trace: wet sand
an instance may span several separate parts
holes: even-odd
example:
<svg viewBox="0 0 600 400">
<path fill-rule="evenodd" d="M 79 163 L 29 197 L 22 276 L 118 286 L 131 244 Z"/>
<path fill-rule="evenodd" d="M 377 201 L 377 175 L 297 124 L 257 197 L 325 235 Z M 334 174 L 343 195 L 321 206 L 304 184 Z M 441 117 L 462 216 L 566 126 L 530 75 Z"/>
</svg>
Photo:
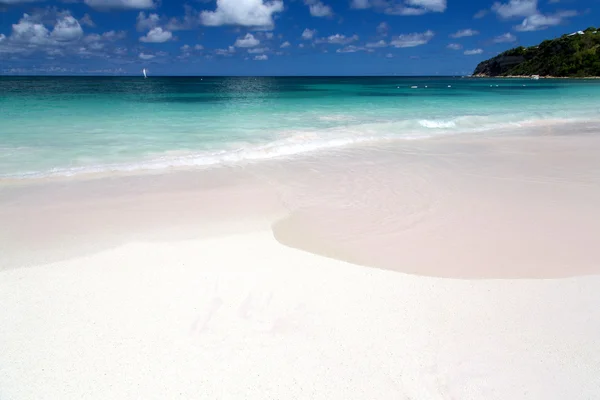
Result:
<svg viewBox="0 0 600 400">
<path fill-rule="evenodd" d="M 169 173 L 79 180 L 51 180 L 18 185 L 5 185 L 1 191 L 0 264 L 6 268 L 57 261 L 135 241 L 168 241 L 268 229 L 284 245 L 357 264 L 420 275 L 463 278 L 556 278 L 600 273 L 600 250 L 595 238 L 600 236 L 600 168 L 597 157 L 600 141 L 596 135 L 560 135 L 542 130 L 533 135 L 458 136 L 440 139 L 391 142 L 342 148 L 330 153 L 316 153 L 291 160 L 279 160 L 199 171 L 174 171 Z"/>
</svg>

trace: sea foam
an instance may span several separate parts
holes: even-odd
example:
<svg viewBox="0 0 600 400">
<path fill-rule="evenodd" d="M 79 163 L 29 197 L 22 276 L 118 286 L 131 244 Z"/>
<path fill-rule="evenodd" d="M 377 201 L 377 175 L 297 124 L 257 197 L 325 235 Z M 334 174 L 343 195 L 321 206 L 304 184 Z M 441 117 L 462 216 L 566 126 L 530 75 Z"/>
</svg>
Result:
<svg viewBox="0 0 600 400">
<path fill-rule="evenodd" d="M 54 168 L 46 170 L 0 175 L 0 179 L 23 179 L 57 177 L 68 177 L 93 174 L 130 173 L 176 169 L 197 168 L 235 164 L 295 156 L 318 151 L 334 151 L 345 146 L 401 140 L 423 140 L 434 137 L 495 130 L 502 131 L 509 129 L 555 125 L 579 122 L 575 119 L 565 119 L 555 118 L 514 120 L 509 122 L 498 116 L 463 116 L 448 120 L 413 120 L 357 124 L 318 130 L 281 130 L 272 135 L 275 139 L 265 143 L 230 142 L 227 148 L 216 150 L 187 150 L 167 151 L 157 154 L 149 154 L 145 158 L 126 162 L 75 166 L 67 168 Z"/>
</svg>

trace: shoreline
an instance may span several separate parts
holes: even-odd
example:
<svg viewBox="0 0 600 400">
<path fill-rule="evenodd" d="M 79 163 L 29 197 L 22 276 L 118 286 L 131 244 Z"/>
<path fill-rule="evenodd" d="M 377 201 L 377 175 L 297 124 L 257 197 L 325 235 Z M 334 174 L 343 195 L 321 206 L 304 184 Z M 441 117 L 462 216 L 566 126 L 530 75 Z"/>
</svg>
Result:
<svg viewBox="0 0 600 400">
<path fill-rule="evenodd" d="M 170 165 L 161 168 L 114 169 L 115 164 L 89 166 L 91 172 L 81 172 L 69 174 L 40 172 L 22 177 L 12 176 L 0 176 L 0 188 L 48 184 L 57 183 L 82 182 L 114 178 L 118 179 L 132 177 L 154 177 L 169 174 L 176 174 L 188 172 L 219 171 L 249 167 L 259 164 L 265 164 L 306 159 L 318 155 L 328 156 L 336 152 L 352 151 L 357 149 L 388 145 L 393 146 L 409 145 L 413 142 L 432 142 L 448 140 L 449 136 L 478 138 L 479 131 L 461 131 L 447 132 L 422 138 L 384 137 L 345 143 L 333 146 L 326 146 L 305 151 L 277 156 L 253 159 L 253 158 L 219 162 L 211 164 Z M 496 135 L 509 136 L 521 135 L 523 131 L 531 135 L 544 135 L 548 130 L 555 131 L 578 131 L 583 133 L 600 131 L 600 120 L 595 122 L 576 120 L 540 119 L 535 121 L 519 121 L 520 127 L 499 126 L 485 131 L 486 136 L 482 135 L 480 139 L 485 140 L 487 136 L 492 137 Z M 107 167 L 106 170 L 98 171 L 101 167 Z"/>
<path fill-rule="evenodd" d="M 560 127 L 548 126 L 529 131 L 534 135 L 456 136 L 422 141 L 383 143 L 343 148 L 330 154 L 314 153 L 291 159 L 273 159 L 268 162 L 148 175 L 115 176 L 95 179 L 50 180 L 19 185 L 3 185 L 0 194 L 0 266 L 11 268 L 63 260 L 117 246 L 132 241 L 157 241 L 226 235 L 240 230 L 272 229 L 278 241 L 288 246 L 361 265 L 423 275 L 470 278 L 562 277 L 597 273 L 595 247 L 588 244 L 591 234 L 571 245 L 573 267 L 567 269 L 561 243 L 581 230 L 600 233 L 600 224 L 593 224 L 594 198 L 600 199 L 600 193 L 593 189 L 600 179 L 594 172 L 595 149 L 600 148 L 600 140 L 594 135 L 563 135 Z M 503 238 L 507 247 L 501 256 L 492 256 L 488 243 L 493 233 L 479 225 L 479 218 L 494 227 L 496 239 Z M 511 237 L 510 231 L 518 231 L 535 238 L 529 251 Z M 431 230 L 449 238 L 439 241 L 437 254 L 428 252 Z M 439 263 L 456 258 L 464 260 L 454 268 L 440 270 Z M 510 208 L 514 217 L 509 224 L 504 215 Z M 461 204 L 471 204 L 473 215 L 466 212 Z M 559 170 L 554 164 L 554 156 L 562 161 Z M 521 260 L 510 268 L 505 265 L 511 260 Z M 469 238 L 456 243 L 452 238 Z M 555 203 L 545 203 L 549 196 Z M 519 265 L 532 264 L 524 269 Z"/>
</svg>

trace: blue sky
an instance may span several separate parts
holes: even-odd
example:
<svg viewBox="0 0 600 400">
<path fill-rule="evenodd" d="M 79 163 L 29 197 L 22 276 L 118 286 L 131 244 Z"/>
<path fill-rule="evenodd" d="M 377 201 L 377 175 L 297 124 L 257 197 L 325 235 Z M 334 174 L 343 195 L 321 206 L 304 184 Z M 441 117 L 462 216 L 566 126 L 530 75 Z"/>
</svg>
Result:
<svg viewBox="0 0 600 400">
<path fill-rule="evenodd" d="M 502 1 L 434 0 L 200 0 L 0 0 L 0 74 L 138 74 L 145 66 L 154 75 L 459 75 L 470 74 L 479 62 L 516 45 L 533 46 L 543 40 L 600 24 L 599 0 L 508 0 Z"/>
</svg>

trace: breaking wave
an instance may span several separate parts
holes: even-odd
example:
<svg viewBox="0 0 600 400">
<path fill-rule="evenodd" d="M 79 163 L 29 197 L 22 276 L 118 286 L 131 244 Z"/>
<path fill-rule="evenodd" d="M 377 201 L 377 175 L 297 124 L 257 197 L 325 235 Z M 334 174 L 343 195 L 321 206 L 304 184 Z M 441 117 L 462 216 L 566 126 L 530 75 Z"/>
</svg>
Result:
<svg viewBox="0 0 600 400">
<path fill-rule="evenodd" d="M 32 171 L 9 175 L 0 175 L 0 179 L 24 179 L 54 177 L 65 177 L 88 174 L 132 173 L 138 171 L 149 171 L 205 167 L 257 161 L 299 155 L 312 152 L 329 150 L 362 143 L 396 140 L 416 140 L 455 134 L 472 133 L 494 130 L 505 132 L 509 129 L 515 130 L 519 128 L 564 124 L 578 121 L 574 119 L 546 118 L 534 119 L 515 119 L 508 123 L 506 116 L 463 116 L 452 119 L 428 119 L 354 124 L 318 130 L 285 130 L 274 132 L 271 136 L 273 140 L 259 144 L 224 142 L 222 149 L 215 151 L 191 150 L 169 151 L 159 154 L 147 154 L 140 159 L 127 162 L 77 166 L 66 168 L 54 168 L 42 171 Z"/>
</svg>

